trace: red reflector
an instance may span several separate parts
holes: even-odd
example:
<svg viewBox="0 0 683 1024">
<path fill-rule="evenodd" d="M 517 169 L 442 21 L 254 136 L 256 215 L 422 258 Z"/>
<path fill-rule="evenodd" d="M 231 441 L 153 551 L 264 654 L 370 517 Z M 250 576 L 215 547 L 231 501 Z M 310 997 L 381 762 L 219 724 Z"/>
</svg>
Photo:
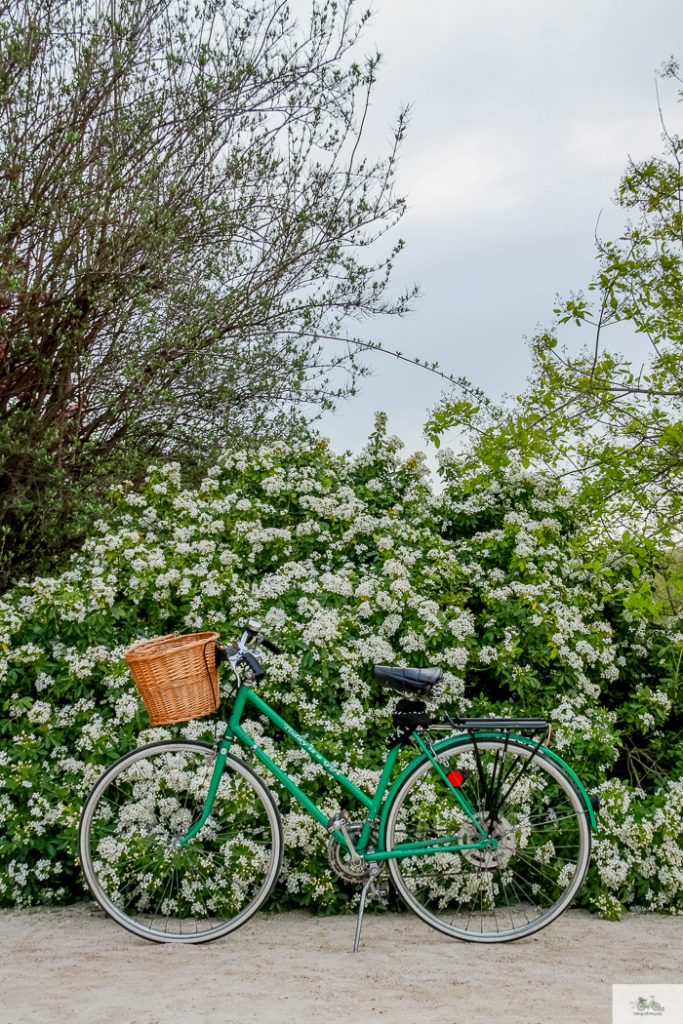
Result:
<svg viewBox="0 0 683 1024">
<path fill-rule="evenodd" d="M 455 770 L 450 772 L 447 776 L 448 780 L 454 788 L 459 788 L 463 784 L 464 780 L 464 775 L 459 771 Z"/>
</svg>

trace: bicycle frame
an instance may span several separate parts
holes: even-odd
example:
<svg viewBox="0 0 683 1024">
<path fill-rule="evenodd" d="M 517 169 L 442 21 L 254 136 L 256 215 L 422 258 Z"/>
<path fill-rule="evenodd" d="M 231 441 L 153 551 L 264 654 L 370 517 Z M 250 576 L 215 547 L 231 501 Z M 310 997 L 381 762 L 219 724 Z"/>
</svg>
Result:
<svg viewBox="0 0 683 1024">
<path fill-rule="evenodd" d="M 487 836 L 471 804 L 448 779 L 438 759 L 439 752 L 452 738 L 431 746 L 416 732 L 413 737 L 421 753 L 406 766 L 389 790 L 390 782 L 400 749 L 398 745 L 389 750 L 375 793 L 371 796 L 364 792 L 254 692 L 251 685 L 240 683 L 225 733 L 218 745 L 217 758 L 202 814 L 180 841 L 181 846 L 188 845 L 208 820 L 232 744 L 237 742 L 247 748 L 314 819 L 327 829 L 329 818 L 300 788 L 257 744 L 240 725 L 246 707 L 251 706 L 287 736 L 360 804 L 366 809 L 367 813 L 358 841 L 353 850 L 367 862 L 473 849 L 495 849 L 499 842 L 493 837 Z M 434 838 L 426 841 L 398 844 L 388 851 L 383 848 L 381 826 L 394 793 L 407 774 L 426 756 L 444 782 L 445 791 L 455 800 L 482 838 L 475 843 L 459 843 L 455 836 Z M 543 747 L 544 752 L 556 761 L 576 784 L 582 794 L 593 825 L 594 816 L 588 795 L 577 777 L 557 755 Z M 331 832 L 338 843 L 348 850 L 350 844 L 339 829 Z M 371 849 L 373 827 L 379 822 L 378 846 Z M 529 744 L 528 737 L 514 736 L 516 740 Z M 489 734 L 499 737 L 500 733 Z"/>
</svg>

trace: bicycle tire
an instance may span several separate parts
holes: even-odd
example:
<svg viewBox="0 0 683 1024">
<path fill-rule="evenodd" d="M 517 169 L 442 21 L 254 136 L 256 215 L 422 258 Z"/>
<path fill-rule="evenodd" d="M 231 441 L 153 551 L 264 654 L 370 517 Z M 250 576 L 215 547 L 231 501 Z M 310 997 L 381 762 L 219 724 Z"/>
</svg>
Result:
<svg viewBox="0 0 683 1024">
<path fill-rule="evenodd" d="M 177 841 L 201 815 L 217 752 L 207 744 L 190 741 L 164 741 L 143 746 L 125 755 L 103 773 L 84 804 L 79 827 L 79 850 L 81 866 L 91 895 L 110 917 L 136 935 L 155 942 L 202 943 L 222 937 L 244 924 L 264 904 L 278 877 L 282 863 L 283 837 L 281 821 L 272 793 L 250 767 L 234 755 L 229 753 L 210 817 L 192 842 L 182 848 Z"/>
<path fill-rule="evenodd" d="M 450 745 L 440 748 L 437 758 L 446 775 L 457 770 L 464 779 L 458 788 L 475 810 L 477 820 L 498 839 L 498 850 L 474 849 L 390 859 L 388 865 L 393 884 L 406 905 L 430 926 L 451 937 L 478 942 L 506 942 L 530 935 L 551 923 L 569 906 L 584 880 L 590 861 L 591 831 L 588 812 L 581 793 L 553 759 L 519 741 L 493 738 L 474 741 L 467 737 L 458 737 Z M 444 781 L 426 757 L 401 783 L 387 811 L 383 833 L 384 848 L 389 850 L 402 842 L 413 842 L 454 834 L 459 842 L 478 842 L 477 830 L 460 806 L 449 783 Z M 510 773 L 497 794 L 502 803 L 497 809 L 491 791 L 504 776 L 494 774 L 502 769 Z"/>
</svg>

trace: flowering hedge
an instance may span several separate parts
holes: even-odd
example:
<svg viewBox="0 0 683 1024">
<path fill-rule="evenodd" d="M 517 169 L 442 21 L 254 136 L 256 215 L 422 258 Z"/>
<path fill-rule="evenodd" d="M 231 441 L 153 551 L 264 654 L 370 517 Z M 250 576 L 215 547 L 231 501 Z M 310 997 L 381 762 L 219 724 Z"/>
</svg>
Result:
<svg viewBox="0 0 683 1024">
<path fill-rule="evenodd" d="M 420 457 L 404 459 L 381 423 L 360 457 L 338 456 L 316 437 L 296 453 L 277 445 L 254 452 L 229 453 L 212 468 L 199 491 L 182 490 L 176 465 L 152 469 L 142 493 L 120 494 L 120 515 L 88 541 L 68 572 L 54 579 L 39 578 L 15 587 L 0 603 L 0 696 L 3 705 L 0 792 L 0 904 L 22 906 L 78 899 L 83 890 L 75 856 L 75 833 L 82 799 L 103 768 L 134 745 L 180 733 L 194 737 L 213 735 L 217 723 L 203 719 L 178 728 L 150 728 L 121 656 L 134 640 L 164 633 L 212 628 L 232 639 L 248 616 L 258 618 L 287 653 L 271 660 L 260 692 L 363 786 L 373 788 L 383 756 L 391 702 L 372 682 L 373 662 L 443 666 L 446 680 L 434 703 L 453 712 L 547 715 L 555 724 L 554 745 L 604 799 L 591 874 L 581 899 L 608 916 L 630 906 L 683 911 L 683 749 L 679 668 L 683 646 L 680 622 L 650 624 L 649 583 L 643 582 L 641 553 L 627 538 L 597 558 L 588 554 L 570 497 L 554 483 L 524 471 L 477 472 L 447 452 L 442 461 L 443 488 L 434 492 Z M 287 853 L 275 905 L 312 905 L 329 913 L 346 905 L 349 893 L 328 868 L 323 831 L 281 796 Z M 341 802 L 335 786 L 295 748 L 278 747 L 277 760 L 331 813 Z M 274 751 L 261 720 L 249 725 L 267 751 Z"/>
</svg>

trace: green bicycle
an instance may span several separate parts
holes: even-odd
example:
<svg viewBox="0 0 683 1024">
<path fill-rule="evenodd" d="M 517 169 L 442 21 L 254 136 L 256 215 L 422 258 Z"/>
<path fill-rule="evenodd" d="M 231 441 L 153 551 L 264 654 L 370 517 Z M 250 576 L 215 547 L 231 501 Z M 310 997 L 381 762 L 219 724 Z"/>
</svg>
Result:
<svg viewBox="0 0 683 1024">
<path fill-rule="evenodd" d="M 154 742 L 126 754 L 101 775 L 83 807 L 79 831 L 80 861 L 90 892 L 107 914 L 136 935 L 158 942 L 199 943 L 219 938 L 241 926 L 264 905 L 277 880 L 283 858 L 283 829 L 275 797 L 257 773 L 230 749 L 236 742 L 260 762 L 329 834 L 329 862 L 338 875 L 361 886 L 354 950 L 358 948 L 365 902 L 385 870 L 404 903 L 426 923 L 448 936 L 478 942 L 503 942 L 528 936 L 551 923 L 569 906 L 587 874 L 597 804 L 569 766 L 547 746 L 551 727 L 542 719 L 431 718 L 423 700 L 441 679 L 441 670 L 374 666 L 377 683 L 404 695 L 393 714 L 394 732 L 387 740 L 388 753 L 374 795 L 366 794 L 257 695 L 256 687 L 265 674 L 253 651 L 259 644 L 277 654 L 279 649 L 250 622 L 238 643 L 217 647 L 219 659 L 228 662 L 237 676 L 237 690 L 225 732 L 216 746 L 187 740 Z M 352 820 L 345 809 L 330 816 L 317 806 L 241 727 L 246 709 L 262 714 L 341 786 L 365 812 L 361 820 Z M 396 774 L 399 752 L 409 744 L 416 749 L 414 758 Z"/>
</svg>

